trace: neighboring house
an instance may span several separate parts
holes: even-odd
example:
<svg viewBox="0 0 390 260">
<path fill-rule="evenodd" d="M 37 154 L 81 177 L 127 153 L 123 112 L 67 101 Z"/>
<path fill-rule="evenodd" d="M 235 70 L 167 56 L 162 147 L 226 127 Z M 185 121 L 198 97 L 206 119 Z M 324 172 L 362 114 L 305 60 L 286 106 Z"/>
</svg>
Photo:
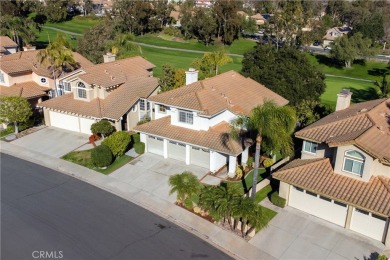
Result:
<svg viewBox="0 0 390 260">
<path fill-rule="evenodd" d="M 82 68 L 60 78 L 59 83 L 63 95 L 59 97 L 48 100 L 38 105 L 44 109 L 45 123 L 47 125 L 82 133 L 91 134 L 90 128 L 92 124 L 102 119 L 109 119 L 118 131 L 125 130 L 130 130 L 142 119 L 146 116 L 149 116 L 150 110 L 149 103 L 145 100 L 152 95 L 157 94 L 159 87 L 157 79 L 152 77 L 152 71 L 155 66 L 139 56 L 115 61 L 115 54 L 108 53 L 104 58 L 105 63 L 92 66 L 86 68 Z"/>
<path fill-rule="evenodd" d="M 303 146 L 301 159 L 294 160 L 272 175 L 274 179 L 280 180 L 279 195 L 286 199 L 288 205 L 338 225 L 357 232 L 382 242 L 390 246 L 389 218 L 390 214 L 390 99 L 381 99 L 355 104 L 349 107 L 351 93 L 344 89 L 338 96 L 336 112 L 295 133 L 297 138 L 303 139 Z"/>
<path fill-rule="evenodd" d="M 48 97 L 55 87 L 53 77 L 50 71 L 39 63 L 36 58 L 38 51 L 23 51 L 3 56 L 0 59 L 0 84 L 1 96 L 22 96 L 27 98 L 33 108 L 44 99 Z M 74 57 L 81 67 L 87 67 L 93 65 L 93 64 L 78 53 L 74 52 Z"/>
<path fill-rule="evenodd" d="M 175 5 L 170 13 L 169 17 L 172 18 L 172 25 L 175 27 L 181 27 L 181 14 L 180 10 L 181 10 L 179 5 Z"/>
<path fill-rule="evenodd" d="M 262 24 L 263 26 L 266 20 L 261 14 L 258 13 L 256 14 L 252 16 L 251 15 L 251 19 L 252 19 L 256 21 L 256 25 L 261 26 Z"/>
<path fill-rule="evenodd" d="M 0 56 L 12 54 L 17 52 L 18 51 L 18 47 L 17 43 L 16 43 L 7 36 L 0 36 Z"/>
<path fill-rule="evenodd" d="M 265 99 L 273 100 L 279 105 L 286 105 L 288 101 L 250 78 L 245 77 L 234 71 L 230 71 L 198 82 L 198 72 L 191 68 L 186 74 L 186 86 L 157 95 L 149 98 L 153 110 L 152 121 L 135 127 L 134 130 L 141 133 L 141 141 L 145 143 L 147 152 L 182 161 L 186 163 L 200 166 L 208 169 L 213 173 L 228 165 L 229 175 L 234 175 L 237 164 L 241 162 L 246 163 L 248 158 L 248 148 L 230 137 L 230 121 L 241 115 L 249 115 L 253 108 L 264 103 Z"/>
<path fill-rule="evenodd" d="M 324 41 L 323 42 L 324 47 L 328 46 L 337 38 L 348 34 L 351 30 L 351 28 L 349 27 L 334 27 L 332 28 L 327 30 L 326 34 L 323 38 Z"/>
</svg>

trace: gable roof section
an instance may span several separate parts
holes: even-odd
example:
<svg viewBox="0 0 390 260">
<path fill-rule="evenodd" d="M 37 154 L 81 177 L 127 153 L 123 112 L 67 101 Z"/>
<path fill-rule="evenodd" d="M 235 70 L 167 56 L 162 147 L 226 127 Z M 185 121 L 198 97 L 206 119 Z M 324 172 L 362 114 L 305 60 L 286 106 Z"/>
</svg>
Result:
<svg viewBox="0 0 390 260">
<path fill-rule="evenodd" d="M 74 99 L 73 93 L 68 94 L 42 102 L 38 106 L 60 111 L 74 114 L 86 117 L 103 118 L 118 120 L 136 103 L 139 98 L 145 98 L 152 94 L 158 86 L 158 79 L 150 77 L 148 78 L 132 78 L 118 88 L 110 92 L 110 94 L 104 99 L 95 98 L 89 102 L 82 100 Z"/>
<path fill-rule="evenodd" d="M 6 50 L 6 48 L 13 48 L 18 47 L 17 43 L 15 43 L 12 39 L 7 36 L 0 36 L 0 52 L 5 52 Z"/>
<path fill-rule="evenodd" d="M 222 130 L 230 128 L 222 125 L 228 125 L 228 122 L 221 122 L 218 128 L 214 129 L 211 128 L 207 131 L 199 131 L 177 126 L 171 125 L 171 116 L 167 116 L 135 127 L 134 131 L 140 132 L 152 135 L 195 145 L 217 151 L 222 153 L 236 156 L 242 152 L 242 147 L 238 142 L 229 137 L 229 133 Z"/>
<path fill-rule="evenodd" d="M 17 83 L 9 87 L 4 86 L 0 85 L 0 96 L 19 96 L 23 97 L 27 99 L 31 99 L 37 97 L 45 96 L 47 95 L 47 91 L 52 90 L 49 88 L 43 87 L 32 81 L 28 81 L 30 82 Z"/>
<path fill-rule="evenodd" d="M 247 78 L 234 71 L 230 71 L 214 77 L 199 81 L 183 87 L 154 96 L 149 100 L 162 104 L 199 111 L 202 115 L 210 116 L 218 113 L 227 110 L 237 114 L 244 114 L 249 115 L 251 110 L 258 105 L 260 105 L 267 99 L 275 101 L 279 105 L 286 105 L 289 101 L 250 78 Z"/>
<path fill-rule="evenodd" d="M 29 72 L 34 72 L 38 75 L 47 77 L 52 78 L 52 74 L 48 68 L 40 64 L 36 58 L 39 50 L 32 51 L 23 51 L 8 55 L 2 56 L 0 59 L 1 63 L 0 64 L 0 69 L 6 73 L 10 75 Z M 80 64 L 80 67 L 86 68 L 94 65 L 88 60 L 77 52 L 73 52 L 74 59 Z"/>
<path fill-rule="evenodd" d="M 156 67 L 151 63 L 139 56 L 124 59 L 95 65 L 82 69 L 85 73 L 77 77 L 89 84 L 105 87 L 106 88 L 117 85 L 122 84 L 126 81 L 128 77 L 147 77 L 151 74 L 147 71 Z"/>
<path fill-rule="evenodd" d="M 296 133 L 296 137 L 319 143 L 326 143 L 331 147 L 353 144 L 357 146 L 379 160 L 383 163 L 390 164 L 390 99 L 379 99 L 376 100 L 364 102 L 353 105 L 346 109 L 335 112 L 321 119 Z"/>
<path fill-rule="evenodd" d="M 390 179 L 382 176 L 372 176 L 369 182 L 362 181 L 344 176 L 334 173 L 328 157 L 324 159 L 295 160 L 288 164 L 271 176 L 276 179 L 330 198 L 341 201 L 359 208 L 362 208 L 383 216 L 390 217 Z"/>
</svg>

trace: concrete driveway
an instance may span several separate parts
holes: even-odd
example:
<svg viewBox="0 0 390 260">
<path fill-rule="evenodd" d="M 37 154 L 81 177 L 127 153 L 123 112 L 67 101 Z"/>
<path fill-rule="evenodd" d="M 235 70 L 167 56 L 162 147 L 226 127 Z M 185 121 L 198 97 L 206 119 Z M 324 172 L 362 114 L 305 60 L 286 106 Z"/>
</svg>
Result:
<svg viewBox="0 0 390 260">
<path fill-rule="evenodd" d="M 168 182 L 169 177 L 175 174 L 181 173 L 185 171 L 189 171 L 195 174 L 200 179 L 204 177 L 208 171 L 208 169 L 192 165 L 187 165 L 183 162 L 172 159 L 164 159 L 162 156 L 146 153 L 109 175 L 122 181 L 142 189 L 148 192 L 156 195 L 160 198 L 165 199 L 171 202 L 175 202 L 175 196 L 173 195 L 169 196 L 169 190 L 170 188 Z"/>
<path fill-rule="evenodd" d="M 270 222 L 268 227 L 257 234 L 250 241 L 250 243 L 262 250 L 278 259 L 309 259 L 344 260 L 349 259 L 374 260 L 386 247 L 382 244 L 352 231 L 348 230 L 290 207 L 286 207 L 280 211 L 274 219 Z"/>
<path fill-rule="evenodd" d="M 27 135 L 12 142 L 12 144 L 27 148 L 40 153 L 58 158 L 66 154 L 87 143 L 89 135 L 69 131 L 53 127 L 47 127 Z"/>
</svg>

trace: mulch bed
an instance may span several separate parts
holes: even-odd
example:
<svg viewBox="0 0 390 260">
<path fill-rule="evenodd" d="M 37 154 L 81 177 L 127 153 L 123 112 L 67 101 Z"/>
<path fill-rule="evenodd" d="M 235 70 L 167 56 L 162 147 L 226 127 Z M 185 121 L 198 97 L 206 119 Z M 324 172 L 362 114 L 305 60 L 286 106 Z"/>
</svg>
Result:
<svg viewBox="0 0 390 260">
<path fill-rule="evenodd" d="M 179 203 L 175 202 L 175 206 L 176 205 L 196 215 L 212 223 L 216 223 L 215 222 L 212 217 L 208 215 L 202 216 L 201 214 L 197 213 L 196 213 L 191 209 L 186 208 L 182 203 Z"/>
</svg>

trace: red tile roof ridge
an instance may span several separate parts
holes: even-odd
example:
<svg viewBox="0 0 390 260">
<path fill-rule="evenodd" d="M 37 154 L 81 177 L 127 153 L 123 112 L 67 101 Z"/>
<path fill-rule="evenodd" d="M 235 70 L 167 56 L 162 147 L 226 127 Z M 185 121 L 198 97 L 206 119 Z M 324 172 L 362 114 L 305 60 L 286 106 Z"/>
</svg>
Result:
<svg viewBox="0 0 390 260">
<path fill-rule="evenodd" d="M 329 158 L 316 158 L 314 159 L 297 159 L 290 162 L 277 171 L 277 172 L 281 172 L 286 170 L 290 170 L 290 169 L 303 167 L 313 163 L 322 163 L 328 161 L 330 165 L 330 161 Z M 298 163 L 298 165 L 294 165 L 294 163 Z"/>
</svg>

